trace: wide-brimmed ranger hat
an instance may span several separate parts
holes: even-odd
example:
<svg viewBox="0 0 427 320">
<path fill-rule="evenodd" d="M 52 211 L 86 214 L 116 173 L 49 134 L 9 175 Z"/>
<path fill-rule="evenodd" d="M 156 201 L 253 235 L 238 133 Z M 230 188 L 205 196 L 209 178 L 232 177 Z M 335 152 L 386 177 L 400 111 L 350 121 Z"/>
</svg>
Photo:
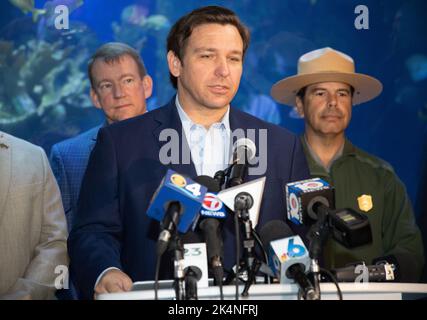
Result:
<svg viewBox="0 0 427 320">
<path fill-rule="evenodd" d="M 298 74 L 281 80 L 274 84 L 271 90 L 271 95 L 277 102 L 295 107 L 295 101 L 296 95 L 300 89 L 309 85 L 322 82 L 342 82 L 350 85 L 354 88 L 353 105 L 356 105 L 371 100 L 376 97 L 381 93 L 383 87 L 380 81 L 370 76 L 355 72 L 355 65 L 353 59 L 349 56 L 331 48 L 327 47 L 309 52 L 301 56 L 298 61 Z"/>
</svg>

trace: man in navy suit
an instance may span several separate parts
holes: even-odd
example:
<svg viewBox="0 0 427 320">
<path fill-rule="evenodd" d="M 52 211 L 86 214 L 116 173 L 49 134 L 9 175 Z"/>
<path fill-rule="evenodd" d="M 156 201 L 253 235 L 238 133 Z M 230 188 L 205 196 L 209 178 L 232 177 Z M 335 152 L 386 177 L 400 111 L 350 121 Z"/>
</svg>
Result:
<svg viewBox="0 0 427 320">
<path fill-rule="evenodd" d="M 95 144 L 99 129 L 106 125 L 146 113 L 146 99 L 150 97 L 152 92 L 152 79 L 147 73 L 145 66 L 137 51 L 123 43 L 113 42 L 102 45 L 91 58 L 88 65 L 88 74 L 91 85 L 90 94 L 93 104 L 104 112 L 106 119 L 105 123 L 89 130 L 79 135 L 56 144 L 52 148 L 50 158 L 51 165 L 61 191 L 68 226 L 70 230 L 77 207 L 77 202 L 81 184 L 91 152 Z"/>
<path fill-rule="evenodd" d="M 243 58 L 249 42 L 249 33 L 232 11 L 222 7 L 210 6 L 194 10 L 177 21 L 169 33 L 167 43 L 167 59 L 172 83 L 177 89 L 177 95 L 165 106 L 140 116 L 101 129 L 84 178 L 75 223 L 68 242 L 72 269 L 76 273 L 78 285 L 88 299 L 95 294 L 126 291 L 130 290 L 133 281 L 154 280 L 156 243 L 159 233 L 159 223 L 149 218 L 146 213 L 151 198 L 168 168 L 191 177 L 199 175 L 212 175 L 218 170 L 228 167 L 234 132 L 238 129 L 249 136 L 250 129 L 255 133 L 251 139 L 256 145 L 259 158 L 265 161 L 265 170 L 248 176 L 246 182 L 266 175 L 266 184 L 257 228 L 262 227 L 268 220 L 285 218 L 284 186 L 288 182 L 308 178 L 309 173 L 299 139 L 288 131 L 230 107 L 230 103 L 237 91 L 241 79 Z M 226 220 L 224 230 L 225 269 L 230 268 L 234 261 L 234 235 L 231 222 Z M 163 150 L 168 142 L 165 136 L 171 132 L 176 132 L 179 139 L 178 151 L 184 153 L 170 157 L 179 160 L 165 165 Z M 163 261 L 160 272 L 160 278 L 172 278 L 173 266 Z M 191 157 L 185 158 L 185 152 L 190 152 Z"/>
</svg>

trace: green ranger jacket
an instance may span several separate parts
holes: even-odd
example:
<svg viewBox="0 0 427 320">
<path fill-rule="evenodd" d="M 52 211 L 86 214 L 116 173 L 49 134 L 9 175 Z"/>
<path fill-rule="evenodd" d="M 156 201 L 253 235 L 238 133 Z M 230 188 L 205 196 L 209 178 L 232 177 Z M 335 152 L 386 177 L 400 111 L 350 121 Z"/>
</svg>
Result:
<svg viewBox="0 0 427 320">
<path fill-rule="evenodd" d="M 365 152 L 354 146 L 346 139 L 342 155 L 333 162 L 329 173 L 313 159 L 303 136 L 302 142 L 312 177 L 320 177 L 332 185 L 335 189 L 335 208 L 351 208 L 366 215 L 369 219 L 371 225 L 373 242 L 371 244 L 351 249 L 347 249 L 330 237 L 324 249 L 324 261 L 326 269 L 342 267 L 350 263 L 361 261 L 371 264 L 373 259 L 386 256 L 393 255 L 399 263 L 401 260 L 401 282 L 415 282 L 419 280 L 424 263 L 422 239 L 419 229 L 416 225 L 411 204 L 403 184 L 394 172 L 392 167 L 384 161 Z"/>
</svg>

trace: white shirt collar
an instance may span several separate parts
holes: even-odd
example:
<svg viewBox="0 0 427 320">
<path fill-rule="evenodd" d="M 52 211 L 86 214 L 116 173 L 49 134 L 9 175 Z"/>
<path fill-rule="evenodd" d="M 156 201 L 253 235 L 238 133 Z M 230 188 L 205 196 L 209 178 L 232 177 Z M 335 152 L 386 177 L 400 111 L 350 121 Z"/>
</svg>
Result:
<svg viewBox="0 0 427 320">
<path fill-rule="evenodd" d="M 180 119 L 184 129 L 189 129 L 194 125 L 198 125 L 196 124 L 195 124 L 184 110 L 181 105 L 179 101 L 178 94 L 176 94 L 175 102 Z M 230 106 L 228 106 L 227 110 L 219 124 L 224 126 L 228 133 L 231 129 L 230 128 L 229 118 Z"/>
</svg>

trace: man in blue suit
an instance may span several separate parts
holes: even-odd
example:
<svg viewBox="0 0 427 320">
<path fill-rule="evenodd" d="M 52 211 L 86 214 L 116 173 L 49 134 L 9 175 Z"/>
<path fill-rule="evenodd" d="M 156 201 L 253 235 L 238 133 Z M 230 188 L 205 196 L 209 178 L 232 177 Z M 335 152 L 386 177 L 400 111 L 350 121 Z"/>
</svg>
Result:
<svg viewBox="0 0 427 320">
<path fill-rule="evenodd" d="M 56 144 L 51 148 L 50 163 L 60 188 L 69 231 L 77 208 L 77 202 L 81 184 L 91 152 L 96 142 L 97 135 L 100 128 L 112 123 L 140 115 L 146 113 L 146 99 L 150 97 L 152 92 L 152 79 L 147 73 L 145 66 L 137 51 L 123 43 L 112 42 L 102 45 L 91 58 L 88 65 L 88 74 L 91 85 L 90 94 L 93 104 L 104 112 L 106 119 L 105 123 L 89 130 L 79 135 Z"/>
<path fill-rule="evenodd" d="M 84 173 L 92 150 L 96 142 L 98 132 L 100 128 L 112 123 L 146 113 L 146 99 L 152 95 L 152 79 L 147 73 L 145 66 L 137 51 L 123 43 L 112 42 L 102 45 L 91 58 L 88 64 L 88 74 L 91 85 L 90 94 L 93 104 L 104 112 L 106 119 L 105 123 L 89 130 L 79 135 L 56 144 L 51 148 L 50 163 L 60 189 L 66 217 L 68 229 L 71 229 L 77 207 L 77 202 Z M 74 279 L 71 273 L 70 291 L 63 290 L 58 293 L 58 297 L 62 299 L 78 298 L 72 283 Z"/>
<path fill-rule="evenodd" d="M 165 106 L 140 116 L 100 129 L 97 142 L 90 159 L 82 187 L 75 224 L 68 241 L 72 268 L 77 276 L 78 285 L 88 299 L 95 294 L 126 291 L 130 290 L 133 281 L 154 280 L 156 243 L 159 233 L 159 223 L 149 218 L 146 213 L 151 198 L 168 168 L 191 177 L 199 175 L 212 175 L 218 170 L 229 166 L 230 146 L 233 142 L 233 135 L 238 129 L 248 135 L 251 129 L 255 134 L 251 139 L 256 144 L 259 158 L 266 162 L 264 171 L 247 176 L 246 182 L 266 175 L 266 184 L 257 228 L 261 228 L 268 220 L 285 218 L 284 186 L 288 182 L 308 178 L 309 173 L 299 139 L 288 131 L 230 107 L 230 103 L 238 89 L 242 73 L 243 58 L 249 42 L 249 33 L 232 11 L 222 7 L 210 6 L 194 10 L 177 21 L 169 33 L 167 43 L 167 59 L 172 83 L 177 90 L 177 95 Z M 234 235 L 231 221 L 225 221 L 224 232 L 225 268 L 229 269 L 234 261 Z M 168 142 L 165 136 L 172 132 L 176 132 L 180 142 L 176 149 L 183 153 L 171 157 L 179 160 L 165 165 L 163 149 Z M 173 266 L 163 261 L 160 272 L 160 278 L 172 278 Z M 192 156 L 186 159 L 186 151 Z"/>
</svg>

